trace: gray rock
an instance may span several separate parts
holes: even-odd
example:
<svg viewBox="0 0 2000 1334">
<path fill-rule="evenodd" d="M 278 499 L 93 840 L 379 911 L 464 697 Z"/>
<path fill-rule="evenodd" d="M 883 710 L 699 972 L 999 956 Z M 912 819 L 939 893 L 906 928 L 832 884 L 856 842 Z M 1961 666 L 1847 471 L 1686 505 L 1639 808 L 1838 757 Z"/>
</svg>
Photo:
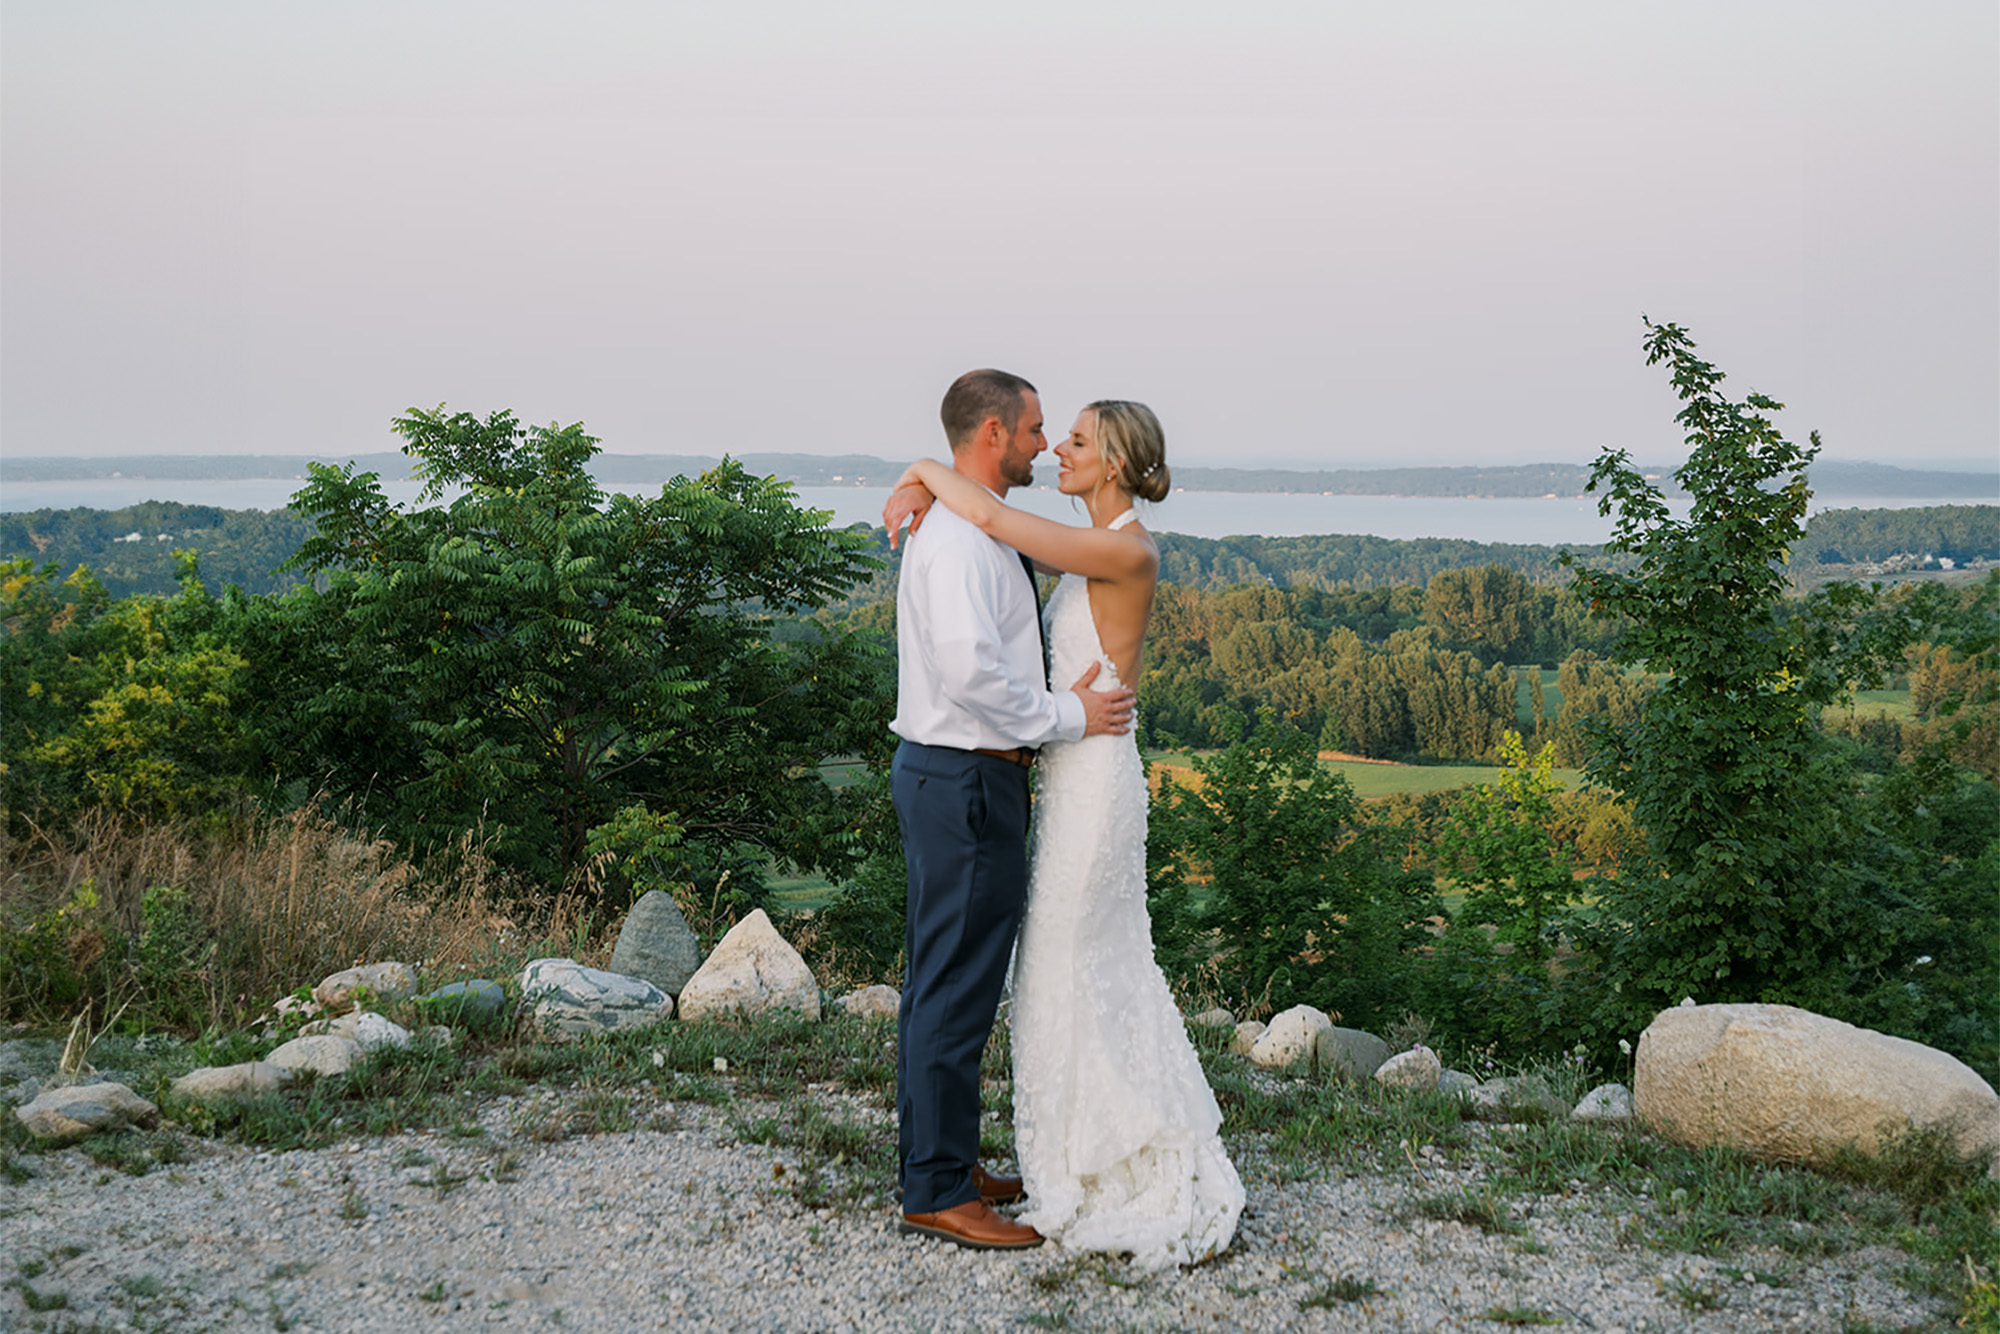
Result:
<svg viewBox="0 0 2000 1334">
<path fill-rule="evenodd" d="M 293 1078 L 293 1071 L 266 1061 L 254 1061 L 229 1066 L 199 1068 L 173 1081 L 170 1089 L 180 1097 L 203 1104 L 231 1101 L 276 1091 Z"/>
<path fill-rule="evenodd" d="M 781 936 L 762 909 L 754 910 L 732 928 L 685 986 L 677 1001 L 682 1019 L 733 1016 L 748 1017 L 790 1010 L 815 1021 L 820 1018 L 819 986 L 802 958 Z"/>
<path fill-rule="evenodd" d="M 1571 1113 L 1572 1119 L 1582 1120 L 1628 1121 L 1632 1115 L 1632 1094 L 1624 1085 L 1613 1083 L 1598 1086 L 1585 1095 Z"/>
<path fill-rule="evenodd" d="M 507 1004 L 504 988 L 487 979 L 471 979 L 449 984 L 414 998 L 413 1004 L 428 1017 L 440 1023 L 459 1024 L 476 1030 L 498 1023 L 505 1015 Z"/>
<path fill-rule="evenodd" d="M 659 1022 L 674 1015 L 674 1000 L 648 980 L 584 966 L 571 960 L 546 958 L 530 961 L 521 975 L 521 990 L 530 1033 L 545 1040 L 564 1041 Z"/>
<path fill-rule="evenodd" d="M 1317 1058 L 1323 1070 L 1356 1081 L 1370 1077 L 1391 1056 L 1391 1050 L 1385 1040 L 1364 1031 L 1329 1025 L 1318 1039 Z"/>
<path fill-rule="evenodd" d="M 361 1057 L 364 1051 L 358 1042 L 344 1035 L 325 1033 L 298 1037 L 281 1045 L 267 1056 L 268 1063 L 295 1074 L 303 1070 L 323 1076 L 344 1075 Z"/>
<path fill-rule="evenodd" d="M 610 962 L 611 972 L 646 979 L 671 996 L 678 996 L 704 962 L 696 939 L 671 895 L 661 890 L 648 891 L 635 903 L 622 924 Z"/>
<path fill-rule="evenodd" d="M 1438 1086 L 1440 1092 L 1468 1097 L 1471 1090 L 1478 1086 L 1479 1082 L 1474 1076 L 1462 1071 L 1447 1069 L 1441 1073 Z"/>
<path fill-rule="evenodd" d="M 398 962 L 382 962 L 343 970 L 325 978 L 313 990 L 313 998 L 326 1010 L 336 1014 L 356 1007 L 358 993 L 365 989 L 373 1002 L 385 1004 L 410 997 L 416 990 L 416 971 L 410 964 Z"/>
<path fill-rule="evenodd" d="M 1198 1027 L 1221 1029 L 1233 1029 L 1236 1025 L 1236 1018 L 1228 1009 L 1219 1007 L 1207 1010 L 1190 1017 L 1187 1022 Z"/>
<path fill-rule="evenodd" d="M 15 1109 L 16 1118 L 37 1138 L 65 1142 L 96 1133 L 119 1131 L 154 1120 L 159 1109 L 120 1083 L 100 1082 L 44 1090 L 32 1101 Z"/>
<path fill-rule="evenodd" d="M 899 990 L 883 985 L 875 985 L 859 989 L 832 1002 L 833 1008 L 853 1017 L 893 1020 L 898 1017 L 901 997 Z"/>
<path fill-rule="evenodd" d="M 1442 1071 L 1441 1061 L 1429 1048 L 1419 1045 L 1411 1050 L 1390 1057 L 1374 1071 L 1372 1077 L 1384 1086 L 1429 1091 L 1438 1087 Z"/>
<path fill-rule="evenodd" d="M 1247 1056 L 1252 1053 L 1257 1043 L 1267 1031 L 1267 1026 L 1260 1021 L 1251 1020 L 1241 1022 L 1235 1025 L 1235 1034 L 1231 1041 L 1229 1050 L 1234 1054 Z"/>
<path fill-rule="evenodd" d="M 1568 1117 L 1570 1109 L 1539 1076 L 1499 1077 L 1477 1085 L 1468 1092 L 1468 1101 L 1476 1119 L 1500 1122 L 1539 1122 Z"/>
</svg>

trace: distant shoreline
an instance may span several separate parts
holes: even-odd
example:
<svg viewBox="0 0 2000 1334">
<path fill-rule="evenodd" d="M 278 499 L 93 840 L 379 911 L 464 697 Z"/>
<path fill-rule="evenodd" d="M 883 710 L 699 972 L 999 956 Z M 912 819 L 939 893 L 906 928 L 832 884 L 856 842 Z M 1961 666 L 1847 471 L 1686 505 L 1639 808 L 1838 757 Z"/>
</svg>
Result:
<svg viewBox="0 0 2000 1334">
<path fill-rule="evenodd" d="M 1304 469 L 1261 469 L 1188 466 L 1174 468 L 1175 489 L 1203 492 L 1494 499 L 1571 498 L 1587 495 L 1588 465 L 1544 464 L 1515 465 Z M 0 484 L 124 479 L 172 481 L 305 479 L 309 463 L 335 463 L 329 456 L 241 455 L 135 455 L 97 458 L 30 457 L 0 460 Z M 2000 467 L 1991 472 L 1909 469 L 1878 463 L 1820 462 L 1811 467 L 1808 478 L 1816 492 L 1897 498 L 1962 496 L 1966 504 L 2000 502 Z M 873 457 L 751 453 L 735 457 L 751 472 L 804 486 L 888 487 L 899 476 L 905 464 Z M 603 485 L 662 484 L 677 475 L 694 475 L 718 464 L 717 456 L 599 454 L 593 461 L 593 474 Z M 379 452 L 338 460 L 389 479 L 408 476 L 410 461 L 398 452 Z M 1682 494 L 1671 478 L 1673 465 L 1641 465 L 1668 495 Z"/>
</svg>

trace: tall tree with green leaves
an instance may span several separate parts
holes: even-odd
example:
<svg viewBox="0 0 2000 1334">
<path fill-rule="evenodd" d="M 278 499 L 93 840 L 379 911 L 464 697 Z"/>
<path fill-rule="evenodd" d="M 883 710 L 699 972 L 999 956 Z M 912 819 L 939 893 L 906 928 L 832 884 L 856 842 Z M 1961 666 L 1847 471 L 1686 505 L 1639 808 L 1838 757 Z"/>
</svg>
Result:
<svg viewBox="0 0 2000 1334">
<path fill-rule="evenodd" d="M 1630 619 L 1615 656 L 1657 677 L 1633 722 L 1596 725 L 1590 775 L 1630 799 L 1650 856 L 1606 889 L 1598 941 L 1613 985 L 1637 1014 L 1691 996 L 1701 1000 L 1819 1001 L 1829 993 L 1828 961 L 1838 959 L 1889 905 L 1859 896 L 1839 852 L 1845 775 L 1834 762 L 1818 713 L 1845 684 L 1812 615 L 1782 616 L 1787 551 L 1803 534 L 1809 495 L 1805 470 L 1820 447 L 1787 441 L 1769 416 L 1783 405 L 1760 393 L 1733 401 L 1722 392 L 1723 372 L 1699 357 L 1685 329 L 1648 321 L 1647 359 L 1669 366 L 1691 455 L 1675 474 L 1692 500 L 1687 518 L 1675 518 L 1660 490 L 1636 469 L 1624 451 L 1607 451 L 1593 467 L 1590 486 L 1605 491 L 1599 511 L 1616 519 L 1608 551 L 1634 558 L 1628 570 L 1576 568 L 1574 588 L 1600 611 Z"/>
<path fill-rule="evenodd" d="M 1281 722 L 1266 710 L 1248 735 L 1219 754 L 1194 759 L 1192 783 L 1163 779 L 1150 806 L 1148 840 L 1149 912 L 1153 915 L 1156 951 L 1170 976 L 1209 966 L 1234 1004 L 1254 1005 L 1266 998 L 1275 1009 L 1307 1002 L 1363 1026 L 1391 1019 L 1404 994 L 1412 950 L 1429 938 L 1422 924 L 1440 909 L 1429 875 L 1405 873 L 1385 835 L 1358 822 L 1358 803 L 1346 778 L 1319 765 L 1314 740 Z"/>
<path fill-rule="evenodd" d="M 295 560 L 314 582 L 279 602 L 252 655 L 286 712 L 262 719 L 273 770 L 353 801 L 411 843 L 436 846 L 475 830 L 511 865 L 550 878 L 565 876 L 588 857 L 591 830 L 636 806 L 670 819 L 686 859 L 719 858 L 741 844 L 787 860 L 840 867 L 855 831 L 815 768 L 827 756 L 880 744 L 891 676 L 879 649 L 847 635 L 774 643 L 770 618 L 823 606 L 871 568 L 864 535 L 827 529 L 824 515 L 797 508 L 788 487 L 727 461 L 696 479 L 676 478 L 651 497 L 604 493 L 585 468 L 599 444 L 579 426 L 522 427 L 504 410 L 484 418 L 442 410 L 410 412 L 394 424 L 426 487 L 412 508 L 392 507 L 373 474 L 317 466 L 293 506 L 318 524 Z"/>
</svg>

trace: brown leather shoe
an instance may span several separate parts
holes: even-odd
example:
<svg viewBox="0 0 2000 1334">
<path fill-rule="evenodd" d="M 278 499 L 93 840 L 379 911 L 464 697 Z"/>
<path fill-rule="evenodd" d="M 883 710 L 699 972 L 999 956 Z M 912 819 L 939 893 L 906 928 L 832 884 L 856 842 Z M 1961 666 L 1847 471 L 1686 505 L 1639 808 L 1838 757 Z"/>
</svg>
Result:
<svg viewBox="0 0 2000 1334">
<path fill-rule="evenodd" d="M 1010 1205 L 1026 1201 L 1027 1195 L 1021 1178 L 992 1174 L 975 1164 L 971 1171 L 971 1178 L 982 1200 L 990 1206 Z M 902 1190 L 899 1184 L 895 1193 L 898 1201 L 902 1199 Z"/>
<path fill-rule="evenodd" d="M 900 1233 L 928 1235 L 969 1249 L 982 1250 L 1024 1249 L 1040 1245 L 1045 1240 L 1035 1229 L 1012 1221 L 996 1213 L 983 1200 L 973 1200 L 945 1210 L 920 1214 L 903 1213 L 899 1226 Z"/>
<path fill-rule="evenodd" d="M 991 1206 L 1009 1205 L 1021 1202 L 1027 1198 L 1021 1178 L 991 1174 L 975 1164 L 971 1171 L 972 1180 L 982 1201 Z"/>
</svg>

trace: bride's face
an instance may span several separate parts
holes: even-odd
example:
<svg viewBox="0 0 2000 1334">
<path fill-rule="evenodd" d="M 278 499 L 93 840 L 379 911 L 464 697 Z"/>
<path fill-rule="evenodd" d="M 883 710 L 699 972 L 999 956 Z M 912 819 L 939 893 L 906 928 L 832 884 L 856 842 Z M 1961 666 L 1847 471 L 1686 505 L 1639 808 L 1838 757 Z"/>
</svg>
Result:
<svg viewBox="0 0 2000 1334">
<path fill-rule="evenodd" d="M 1067 439 L 1054 448 L 1060 464 L 1058 490 L 1067 495 L 1090 495 L 1101 485 L 1116 484 L 1096 439 L 1096 412 L 1086 409 L 1078 415 Z"/>
</svg>

